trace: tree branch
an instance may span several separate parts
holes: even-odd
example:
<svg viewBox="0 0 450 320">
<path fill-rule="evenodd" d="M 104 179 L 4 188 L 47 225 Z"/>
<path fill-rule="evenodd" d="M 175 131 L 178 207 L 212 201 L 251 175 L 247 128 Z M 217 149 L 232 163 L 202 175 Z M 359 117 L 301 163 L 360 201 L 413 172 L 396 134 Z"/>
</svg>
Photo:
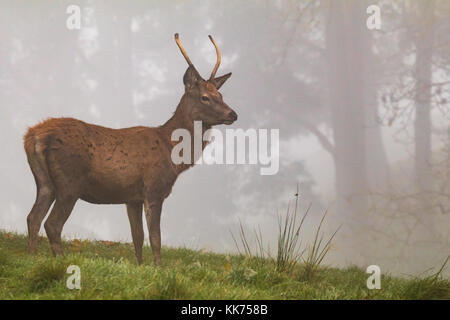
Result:
<svg viewBox="0 0 450 320">
<path fill-rule="evenodd" d="M 302 126 L 316 136 L 319 141 L 324 149 L 330 153 L 334 158 L 335 155 L 335 149 L 333 145 L 328 138 L 314 125 L 305 120 L 300 120 L 300 125 Z"/>
</svg>

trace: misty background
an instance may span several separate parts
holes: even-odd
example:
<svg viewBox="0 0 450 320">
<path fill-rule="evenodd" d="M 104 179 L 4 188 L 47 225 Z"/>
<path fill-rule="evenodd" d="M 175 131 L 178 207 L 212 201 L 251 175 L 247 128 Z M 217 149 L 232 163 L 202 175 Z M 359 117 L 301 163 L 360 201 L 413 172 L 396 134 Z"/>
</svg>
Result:
<svg viewBox="0 0 450 320">
<path fill-rule="evenodd" d="M 22 137 L 27 128 L 49 117 L 74 117 L 90 123 L 117 128 L 141 125 L 156 126 L 164 123 L 173 113 L 184 91 L 182 78 L 187 66 L 173 39 L 176 32 L 197 69 L 204 77 L 208 77 L 216 61 L 215 51 L 207 36 L 212 34 L 222 51 L 222 63 L 217 74 L 234 73 L 221 89 L 224 99 L 240 116 L 230 128 L 275 128 L 280 130 L 280 171 L 275 176 L 260 176 L 258 165 L 199 165 L 182 174 L 164 204 L 162 216 L 162 244 L 223 252 L 236 251 L 230 232 L 238 233 L 240 220 L 249 233 L 259 226 L 269 247 L 276 248 L 277 213 L 282 214 L 294 196 L 298 183 L 301 210 L 313 205 L 304 232 L 305 244 L 310 239 L 324 211 L 329 210 L 324 231 L 329 234 L 342 224 L 326 263 L 334 265 L 379 265 L 382 271 L 397 274 L 416 274 L 441 265 L 450 252 L 450 2 L 445 0 L 388 0 L 210 1 L 40 1 L 0 0 L 0 224 L 0 228 L 25 233 L 27 215 L 35 200 L 35 184 L 23 150 Z M 130 229 L 124 205 L 92 205 L 79 200 L 63 231 L 64 237 L 131 241 Z M 381 30 L 368 30 L 366 8 L 373 3 L 381 8 Z M 81 9 L 81 30 L 69 30 L 66 25 L 68 5 L 78 5 Z"/>
</svg>

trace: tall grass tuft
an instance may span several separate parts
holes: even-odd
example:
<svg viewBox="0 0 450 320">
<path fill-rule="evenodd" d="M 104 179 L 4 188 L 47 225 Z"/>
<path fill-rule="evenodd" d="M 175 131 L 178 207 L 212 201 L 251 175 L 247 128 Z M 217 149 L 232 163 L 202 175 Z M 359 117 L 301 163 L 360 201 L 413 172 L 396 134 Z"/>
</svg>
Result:
<svg viewBox="0 0 450 320">
<path fill-rule="evenodd" d="M 278 234 L 276 258 L 271 258 L 269 250 L 264 247 L 263 237 L 259 226 L 258 231 L 254 231 L 256 246 L 255 250 L 253 251 L 248 237 L 245 231 L 241 221 L 239 221 L 239 240 L 230 232 L 238 252 L 238 253 L 249 257 L 255 257 L 262 261 L 265 259 L 274 259 L 277 272 L 291 273 L 296 265 L 303 261 L 304 265 L 304 276 L 309 279 L 314 275 L 317 269 L 331 248 L 331 243 L 339 229 L 339 227 L 324 244 L 323 239 L 324 235 L 321 232 L 322 226 L 327 213 L 325 212 L 315 233 L 315 238 L 313 244 L 302 249 L 301 233 L 302 227 L 307 216 L 311 208 L 311 204 L 300 218 L 298 210 L 299 204 L 299 192 L 298 187 L 295 196 L 294 206 L 292 208 L 290 202 L 288 202 L 286 213 L 282 216 L 278 214 Z M 307 257 L 303 259 L 304 252 L 308 253 Z"/>
<path fill-rule="evenodd" d="M 308 208 L 299 222 L 297 218 L 298 204 L 298 200 L 299 194 L 297 185 L 297 191 L 295 195 L 295 204 L 293 212 L 290 212 L 290 207 L 288 203 L 286 214 L 282 217 L 278 214 L 278 235 L 277 248 L 276 267 L 278 271 L 290 273 L 294 267 L 301 258 L 304 252 L 301 248 L 300 232 L 306 217 L 310 211 L 311 205 Z"/>
<path fill-rule="evenodd" d="M 406 299 L 420 300 L 429 299 L 437 299 L 450 300 L 450 281 L 443 278 L 442 273 L 450 258 L 449 255 L 441 267 L 436 273 L 429 276 L 423 278 L 415 277 L 415 279 L 409 282 L 404 288 L 402 294 Z"/>
<path fill-rule="evenodd" d="M 270 258 L 269 250 L 264 247 L 262 233 L 260 227 L 254 230 L 254 234 L 256 245 L 254 252 L 251 248 L 250 244 L 245 232 L 241 221 L 239 221 L 239 242 L 230 230 L 230 233 L 239 254 L 247 257 L 248 258 L 256 258 L 257 261 L 263 263 L 266 261 L 264 260 Z"/>
<path fill-rule="evenodd" d="M 323 223 L 328 212 L 326 211 L 323 216 L 317 228 L 315 233 L 314 242 L 309 246 L 308 246 L 306 259 L 304 259 L 303 271 L 303 275 L 304 279 L 308 280 L 314 277 L 320 265 L 325 257 L 329 251 L 331 247 L 331 243 L 333 239 L 339 230 L 341 226 L 340 225 L 324 244 L 324 234 L 320 233 Z"/>
<path fill-rule="evenodd" d="M 238 242 L 234 236 L 234 234 L 230 231 L 232 238 L 240 255 L 244 255 L 248 257 L 252 256 L 253 255 L 248 241 L 241 221 L 239 219 L 239 234 L 240 242 L 242 246 L 242 250 Z"/>
</svg>

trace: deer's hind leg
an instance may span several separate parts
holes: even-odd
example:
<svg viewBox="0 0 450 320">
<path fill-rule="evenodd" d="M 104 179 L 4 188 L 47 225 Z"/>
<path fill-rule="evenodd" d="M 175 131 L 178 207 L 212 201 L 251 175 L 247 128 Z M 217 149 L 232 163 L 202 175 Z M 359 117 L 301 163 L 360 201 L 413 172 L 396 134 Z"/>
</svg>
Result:
<svg viewBox="0 0 450 320">
<path fill-rule="evenodd" d="M 51 249 L 54 256 L 63 254 L 61 235 L 62 231 L 64 225 L 71 213 L 78 198 L 73 196 L 61 195 L 57 194 L 55 203 L 49 216 L 45 222 L 44 225 L 45 230 L 50 243 Z"/>
<path fill-rule="evenodd" d="M 36 200 L 30 212 L 27 217 L 28 235 L 28 245 L 30 253 L 36 253 L 37 249 L 38 235 L 42 222 L 55 199 L 55 194 L 54 187 L 49 175 L 45 158 L 42 148 L 37 144 L 31 146 L 31 148 L 27 150 L 28 161 L 34 177 L 37 189 Z"/>
</svg>

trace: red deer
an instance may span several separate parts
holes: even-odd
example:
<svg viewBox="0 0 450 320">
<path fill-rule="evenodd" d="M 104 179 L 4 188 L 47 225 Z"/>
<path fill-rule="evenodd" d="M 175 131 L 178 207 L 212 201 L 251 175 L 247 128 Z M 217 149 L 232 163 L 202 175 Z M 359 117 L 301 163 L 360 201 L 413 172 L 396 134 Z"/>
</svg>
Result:
<svg viewBox="0 0 450 320">
<path fill-rule="evenodd" d="M 142 249 L 144 237 L 142 212 L 144 208 L 155 265 L 161 265 L 160 251 L 161 247 L 160 218 L 163 201 L 169 195 L 178 176 L 194 164 L 174 164 L 171 159 L 171 150 L 177 142 L 171 141 L 171 135 L 174 130 L 180 128 L 187 129 L 193 137 L 194 121 L 203 121 L 203 133 L 214 125 L 230 124 L 237 120 L 237 115 L 223 100 L 218 90 L 232 74 L 215 77 L 221 61 L 220 51 L 213 38 L 209 36 L 216 50 L 217 61 L 209 79 L 205 80 L 201 77 L 175 34 L 175 40 L 181 52 L 189 65 L 183 77 L 185 91 L 172 117 L 164 124 L 158 127 L 148 127 L 142 126 L 118 129 L 114 129 L 86 123 L 72 118 L 50 118 L 28 129 L 24 137 L 24 146 L 37 188 L 36 200 L 27 218 L 29 251 L 34 254 L 37 249 L 38 233 L 42 222 L 53 202 L 53 207 L 44 225 L 53 255 L 63 254 L 61 238 L 62 229 L 76 202 L 80 199 L 95 204 L 126 204 L 133 242 L 138 263 L 142 264 Z"/>
</svg>

